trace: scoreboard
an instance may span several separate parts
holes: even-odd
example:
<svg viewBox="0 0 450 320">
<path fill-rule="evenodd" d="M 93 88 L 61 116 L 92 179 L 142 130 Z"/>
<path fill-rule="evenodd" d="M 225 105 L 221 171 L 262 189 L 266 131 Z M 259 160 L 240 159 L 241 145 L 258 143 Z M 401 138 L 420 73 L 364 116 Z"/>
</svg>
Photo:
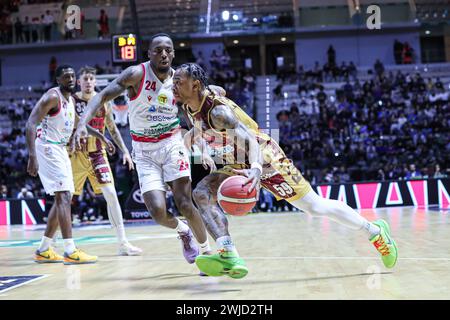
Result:
<svg viewBox="0 0 450 320">
<path fill-rule="evenodd" d="M 112 59 L 113 63 L 119 64 L 124 63 L 132 63 L 137 62 L 137 40 L 135 34 L 123 34 L 119 35 L 112 35 Z"/>
</svg>

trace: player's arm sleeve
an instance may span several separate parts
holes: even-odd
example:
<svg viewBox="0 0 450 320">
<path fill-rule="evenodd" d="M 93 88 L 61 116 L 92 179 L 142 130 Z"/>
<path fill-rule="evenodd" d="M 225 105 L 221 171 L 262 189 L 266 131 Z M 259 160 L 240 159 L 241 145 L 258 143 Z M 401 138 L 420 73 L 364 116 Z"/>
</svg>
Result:
<svg viewBox="0 0 450 320">
<path fill-rule="evenodd" d="M 239 120 L 235 115 L 233 111 L 228 106 L 224 105 L 218 105 L 212 109 L 210 113 L 210 117 L 211 123 L 216 130 L 222 131 L 226 130 L 228 134 L 236 136 L 238 144 L 248 144 L 249 163 L 253 163 L 256 162 L 262 165 L 263 161 L 262 153 L 258 142 L 256 137 L 252 131 L 241 122 Z"/>
</svg>

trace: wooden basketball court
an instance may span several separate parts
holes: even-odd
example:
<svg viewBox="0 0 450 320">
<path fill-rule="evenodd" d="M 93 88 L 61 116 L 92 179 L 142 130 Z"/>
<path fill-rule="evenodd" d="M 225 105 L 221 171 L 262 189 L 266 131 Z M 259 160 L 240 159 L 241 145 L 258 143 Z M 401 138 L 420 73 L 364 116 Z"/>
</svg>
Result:
<svg viewBox="0 0 450 320">
<path fill-rule="evenodd" d="M 246 278 L 237 280 L 226 277 L 200 277 L 195 266 L 187 264 L 182 256 L 180 243 L 175 232 L 157 225 L 127 225 L 126 231 L 131 242 L 145 250 L 142 257 L 121 257 L 116 255 L 117 250 L 113 230 L 106 225 L 73 229 L 77 245 L 89 253 L 99 255 L 99 262 L 92 265 L 68 266 L 61 264 L 50 264 L 40 265 L 33 262 L 33 253 L 43 233 L 44 226 L 0 226 L 0 287 L 0 299 L 80 299 L 84 300 L 109 299 L 288 299 L 450 299 L 450 221 L 448 210 L 407 208 L 388 208 L 390 209 L 363 210 L 362 214 L 371 220 L 383 217 L 390 223 L 393 235 L 399 247 L 399 261 L 393 270 L 384 269 L 378 254 L 363 234 L 351 231 L 327 219 L 313 218 L 303 213 L 287 213 L 255 214 L 243 217 L 230 217 L 230 230 L 241 256 L 245 258 L 250 271 Z M 14 277 L 31 275 L 44 276 L 6 290 L 2 289 L 9 282 L 2 277 Z M 62 254 L 62 241 L 58 241 L 56 251 Z"/>
</svg>

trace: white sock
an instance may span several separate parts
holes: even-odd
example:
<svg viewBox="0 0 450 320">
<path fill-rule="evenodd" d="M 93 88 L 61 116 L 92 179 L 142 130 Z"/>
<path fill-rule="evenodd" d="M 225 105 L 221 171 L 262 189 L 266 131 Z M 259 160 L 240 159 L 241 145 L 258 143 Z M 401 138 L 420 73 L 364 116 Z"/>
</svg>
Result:
<svg viewBox="0 0 450 320">
<path fill-rule="evenodd" d="M 120 225 L 122 226 L 118 226 L 115 228 L 118 240 L 118 242 L 122 244 L 123 243 L 127 243 L 128 241 L 126 237 L 124 225 Z"/>
<path fill-rule="evenodd" d="M 76 247 L 73 238 L 67 238 L 69 239 L 64 239 L 64 249 L 65 253 L 69 255 L 73 253 L 76 249 Z"/>
<path fill-rule="evenodd" d="M 208 240 L 207 240 L 203 243 L 199 244 L 200 254 L 203 254 L 209 251 L 211 251 L 210 245 Z"/>
<path fill-rule="evenodd" d="M 369 236 L 369 239 L 373 238 L 373 237 L 381 232 L 381 229 L 376 225 L 368 221 L 366 221 L 363 226 L 364 230 L 366 230 Z"/>
<path fill-rule="evenodd" d="M 176 219 L 178 222 L 178 224 L 176 228 L 174 229 L 179 233 L 186 233 L 190 230 L 187 224 L 186 224 L 179 219 L 177 217 Z"/>
<path fill-rule="evenodd" d="M 377 226 L 372 224 L 349 206 L 341 201 L 323 198 L 317 195 L 314 191 L 310 191 L 302 198 L 291 202 L 292 205 L 316 217 L 327 217 L 353 230 L 360 230 L 365 232 L 370 237 L 380 232 L 380 230 Z"/>
<path fill-rule="evenodd" d="M 107 211 L 109 220 L 112 226 L 116 231 L 117 237 L 119 243 L 123 243 L 127 242 L 123 220 L 122 213 L 120 205 L 114 185 L 110 184 L 105 186 L 101 188 L 104 197 L 107 203 Z"/>
<path fill-rule="evenodd" d="M 45 236 L 43 236 L 41 240 L 41 241 L 40 245 L 38 249 L 39 252 L 43 252 L 49 249 L 53 240 L 52 238 L 49 238 Z"/>
<path fill-rule="evenodd" d="M 234 251 L 237 255 L 237 251 L 233 242 L 230 236 L 224 236 L 217 238 L 216 242 L 217 246 L 219 249 L 223 249 L 227 251 Z"/>
</svg>

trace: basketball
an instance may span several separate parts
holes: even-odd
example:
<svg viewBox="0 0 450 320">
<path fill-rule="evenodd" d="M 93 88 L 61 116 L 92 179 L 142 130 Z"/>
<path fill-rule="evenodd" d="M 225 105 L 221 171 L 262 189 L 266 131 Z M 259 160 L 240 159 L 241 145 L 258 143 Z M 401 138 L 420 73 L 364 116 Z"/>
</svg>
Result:
<svg viewBox="0 0 450 320">
<path fill-rule="evenodd" d="M 257 193 L 255 188 L 250 194 L 248 190 L 251 184 L 243 185 L 247 178 L 243 176 L 232 176 L 223 181 L 218 190 L 217 196 L 218 198 L 218 202 L 222 209 L 227 213 L 231 215 L 237 216 L 241 216 L 245 215 L 252 210 L 255 205 L 257 201 Z"/>
</svg>

